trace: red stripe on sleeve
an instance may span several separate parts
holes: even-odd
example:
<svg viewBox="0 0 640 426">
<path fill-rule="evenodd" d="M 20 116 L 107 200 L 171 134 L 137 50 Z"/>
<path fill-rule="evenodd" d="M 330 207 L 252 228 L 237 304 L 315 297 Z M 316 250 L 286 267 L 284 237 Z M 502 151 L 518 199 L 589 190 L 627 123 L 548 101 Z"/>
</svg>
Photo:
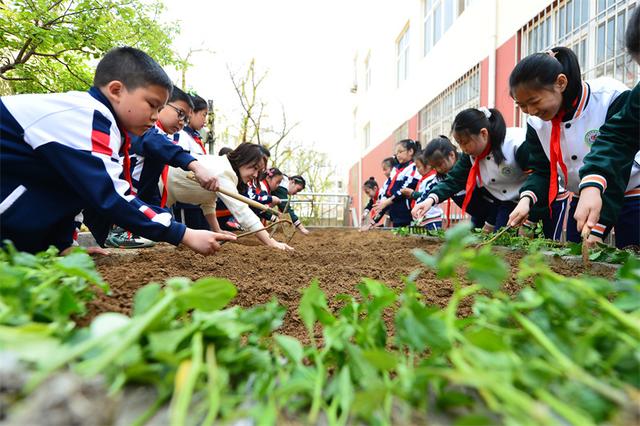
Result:
<svg viewBox="0 0 640 426">
<path fill-rule="evenodd" d="M 110 138 L 109 134 L 104 133 L 98 130 L 93 129 L 91 137 L 92 143 L 92 151 L 98 153 L 104 154 L 112 157 L 112 150 L 110 146 Z"/>
</svg>

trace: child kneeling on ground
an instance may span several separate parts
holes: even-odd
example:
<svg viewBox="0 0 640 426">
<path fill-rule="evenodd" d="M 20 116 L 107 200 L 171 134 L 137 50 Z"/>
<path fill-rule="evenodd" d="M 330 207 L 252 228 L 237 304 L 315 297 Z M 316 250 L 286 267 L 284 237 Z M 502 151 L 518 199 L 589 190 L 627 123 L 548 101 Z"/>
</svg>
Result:
<svg viewBox="0 0 640 426">
<path fill-rule="evenodd" d="M 167 183 L 167 206 L 173 205 L 176 201 L 193 204 L 200 206 L 213 231 L 222 232 L 216 216 L 216 201 L 218 197 L 222 199 L 230 212 L 245 230 L 250 232 L 257 231 L 256 237 L 265 245 L 283 250 L 294 250 L 289 245 L 272 239 L 266 230 L 259 230 L 264 228 L 257 215 L 244 203 L 221 193 L 217 194 L 202 188 L 190 178 L 188 173 L 180 168 L 169 168 Z M 220 187 L 230 192 L 243 193 L 248 183 L 256 179 L 261 170 L 265 169 L 270 153 L 262 146 L 249 143 L 242 143 L 236 149 L 224 156 L 201 155 L 198 160 L 217 177 Z"/>
<path fill-rule="evenodd" d="M 72 246 L 75 227 L 74 218 L 84 209 L 86 223 L 99 244 L 103 244 L 108 228 L 95 229 L 87 219 L 88 214 L 108 220 L 149 239 L 177 244 L 182 243 L 200 254 L 212 254 L 220 248 L 218 241 L 236 239 L 232 236 L 201 230 L 193 230 L 172 220 L 170 213 L 158 213 L 131 193 L 131 187 L 128 132 L 139 136 L 154 125 L 173 88 L 171 81 L 162 68 L 144 52 L 130 47 L 121 47 L 109 51 L 97 66 L 93 86 L 88 92 L 72 92 L 60 94 L 35 94 L 0 97 L 0 240 L 11 240 L 19 250 L 34 252 L 45 250 L 52 244 L 62 251 Z M 214 185 L 215 181 L 208 178 L 205 184 Z"/>
</svg>

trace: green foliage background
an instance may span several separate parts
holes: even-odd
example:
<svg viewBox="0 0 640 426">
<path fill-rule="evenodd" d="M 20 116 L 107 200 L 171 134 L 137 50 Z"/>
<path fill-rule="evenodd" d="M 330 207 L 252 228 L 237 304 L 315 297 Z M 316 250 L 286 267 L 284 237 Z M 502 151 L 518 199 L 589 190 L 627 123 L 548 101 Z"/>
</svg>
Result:
<svg viewBox="0 0 640 426">
<path fill-rule="evenodd" d="M 111 48 L 126 45 L 139 48 L 147 52 L 162 65 L 176 64 L 176 59 L 171 47 L 171 41 L 179 31 L 178 25 L 161 23 L 157 21 L 164 8 L 163 2 L 148 2 L 141 0 L 10 0 L 0 2 L 0 33 L 2 37 L 0 44 L 0 94 L 61 92 L 71 90 L 86 90 L 92 83 L 94 66 L 102 55 Z"/>
</svg>

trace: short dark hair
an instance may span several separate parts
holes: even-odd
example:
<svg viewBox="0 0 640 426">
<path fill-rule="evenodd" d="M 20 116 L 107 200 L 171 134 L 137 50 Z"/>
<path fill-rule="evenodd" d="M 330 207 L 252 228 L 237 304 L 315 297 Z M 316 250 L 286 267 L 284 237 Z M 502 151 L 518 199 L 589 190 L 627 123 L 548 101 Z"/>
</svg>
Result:
<svg viewBox="0 0 640 426">
<path fill-rule="evenodd" d="M 241 192 L 245 191 L 247 187 L 246 183 L 241 180 L 239 170 L 241 166 L 258 164 L 259 162 L 264 161 L 266 166 L 270 154 L 269 150 L 262 145 L 244 142 L 227 154 L 227 158 L 239 179 L 238 180 L 238 185 L 237 189 Z"/>
<path fill-rule="evenodd" d="M 372 190 L 378 187 L 378 183 L 376 181 L 374 177 L 370 177 L 369 179 L 364 182 L 363 186 L 368 188 Z"/>
<path fill-rule="evenodd" d="M 436 161 L 441 161 L 449 156 L 453 152 L 457 160 L 458 156 L 458 152 L 455 146 L 447 136 L 443 135 L 439 135 L 439 136 L 431 140 L 426 146 L 422 153 L 422 158 L 428 162 L 431 161 L 438 162 Z"/>
<path fill-rule="evenodd" d="M 390 168 L 392 168 L 397 165 L 397 161 L 395 157 L 393 156 L 389 157 L 388 157 L 382 160 L 382 164 L 385 165 L 386 165 Z"/>
<path fill-rule="evenodd" d="M 193 110 L 194 112 L 198 112 L 204 110 L 208 110 L 208 105 L 206 100 L 201 97 L 197 95 L 191 95 L 190 94 L 193 105 Z"/>
<path fill-rule="evenodd" d="M 478 135 L 483 128 L 487 129 L 489 136 L 491 147 L 491 152 L 495 161 L 499 165 L 504 159 L 504 155 L 502 151 L 502 147 L 506 134 L 506 124 L 502 115 L 498 110 L 493 108 L 489 109 L 490 114 L 487 118 L 484 112 L 475 108 L 468 108 L 458 113 L 454 119 L 451 130 L 459 134 L 472 135 Z"/>
<path fill-rule="evenodd" d="M 634 55 L 640 55 L 640 7 L 636 6 L 627 25 L 625 36 L 625 44 L 629 54 Z"/>
<path fill-rule="evenodd" d="M 263 180 L 267 178 L 271 178 L 279 176 L 284 176 L 283 172 L 279 169 L 275 167 L 273 167 L 261 173 L 259 177 L 259 180 Z"/>
<path fill-rule="evenodd" d="M 512 97 L 516 87 L 523 85 L 536 89 L 548 89 L 555 83 L 559 74 L 564 74 L 567 78 L 568 82 L 565 90 L 562 94 L 562 107 L 566 110 L 571 110 L 573 101 L 578 97 L 582 90 L 582 82 L 580 68 L 577 56 L 571 49 L 564 47 L 554 47 L 548 52 L 531 54 L 523 59 L 515 66 L 510 75 L 509 79 L 510 91 Z"/>
<path fill-rule="evenodd" d="M 421 146 L 420 142 L 412 139 L 404 139 L 397 142 L 397 144 L 401 146 L 408 151 L 409 150 L 413 150 L 412 160 L 413 158 L 414 160 L 421 150 Z"/>
<path fill-rule="evenodd" d="M 169 102 L 182 101 L 186 103 L 193 111 L 194 107 L 194 106 L 191 95 L 188 94 L 179 88 L 174 86 L 170 97 L 168 101 Z"/>
<path fill-rule="evenodd" d="M 219 150 L 218 155 L 218 156 L 222 156 L 226 155 L 231 152 L 233 151 L 233 149 L 228 147 L 223 147 Z"/>
<path fill-rule="evenodd" d="M 152 58 L 141 50 L 130 47 L 121 47 L 112 49 L 101 59 L 96 68 L 93 84 L 97 87 L 104 87 L 112 81 L 121 81 L 128 90 L 133 90 L 140 87 L 155 85 L 162 87 L 171 92 L 173 88 L 171 80 L 161 66 Z"/>
<path fill-rule="evenodd" d="M 296 184 L 301 185 L 302 189 L 305 189 L 306 187 L 306 180 L 300 175 L 294 175 L 289 177 L 289 180 L 294 182 Z"/>
</svg>

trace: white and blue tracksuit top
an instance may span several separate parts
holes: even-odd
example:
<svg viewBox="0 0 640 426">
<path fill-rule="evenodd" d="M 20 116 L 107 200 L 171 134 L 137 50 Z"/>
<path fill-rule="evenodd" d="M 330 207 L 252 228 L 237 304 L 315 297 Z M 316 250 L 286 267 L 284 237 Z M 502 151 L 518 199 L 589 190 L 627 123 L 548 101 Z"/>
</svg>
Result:
<svg viewBox="0 0 640 426">
<path fill-rule="evenodd" d="M 120 130 L 110 103 L 95 86 L 88 92 L 72 92 L 60 94 L 34 94 L 0 97 L 0 217 L 0 240 L 9 239 L 21 250 L 35 252 L 47 249 L 51 244 L 61 249 L 71 246 L 74 227 L 74 217 L 82 210 L 101 216 L 135 233 L 157 241 L 165 241 L 176 245 L 181 241 L 186 229 L 184 225 L 173 221 L 168 213 L 159 214 L 130 194 L 130 184 L 122 178 L 123 135 Z M 97 236 L 90 223 L 86 222 L 99 243 L 105 241 L 107 229 L 101 229 Z"/>
<path fill-rule="evenodd" d="M 150 129 L 138 138 L 132 138 L 130 151 L 131 159 L 131 176 L 134 189 L 138 198 L 147 203 L 157 206 L 161 205 L 161 196 L 159 188 L 159 180 L 166 165 L 187 170 L 190 162 L 197 160 L 179 144 L 179 133 L 170 136 L 156 125 Z"/>
</svg>

